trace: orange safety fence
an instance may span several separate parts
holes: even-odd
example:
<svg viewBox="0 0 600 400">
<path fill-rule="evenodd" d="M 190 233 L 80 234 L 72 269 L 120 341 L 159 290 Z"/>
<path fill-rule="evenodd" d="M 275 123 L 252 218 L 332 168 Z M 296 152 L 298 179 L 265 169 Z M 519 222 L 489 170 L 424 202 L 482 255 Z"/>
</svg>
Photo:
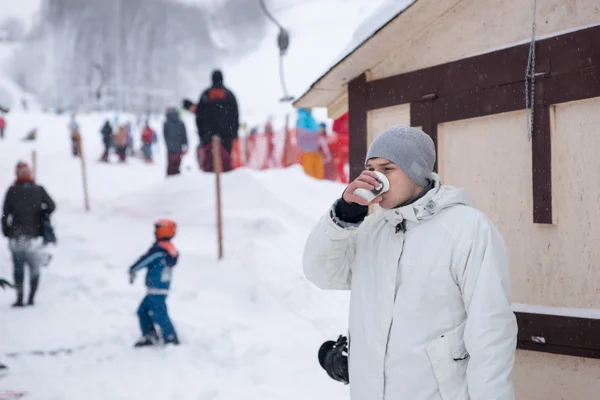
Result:
<svg viewBox="0 0 600 400">
<path fill-rule="evenodd" d="M 265 133 L 258 133 L 245 136 L 235 140 L 232 149 L 233 168 L 246 167 L 258 170 L 273 168 L 284 168 L 299 163 L 301 152 L 297 145 L 295 129 L 286 129 Z M 325 179 L 347 183 L 348 143 L 347 135 L 328 137 L 329 149 L 333 158 L 325 166 Z"/>
</svg>

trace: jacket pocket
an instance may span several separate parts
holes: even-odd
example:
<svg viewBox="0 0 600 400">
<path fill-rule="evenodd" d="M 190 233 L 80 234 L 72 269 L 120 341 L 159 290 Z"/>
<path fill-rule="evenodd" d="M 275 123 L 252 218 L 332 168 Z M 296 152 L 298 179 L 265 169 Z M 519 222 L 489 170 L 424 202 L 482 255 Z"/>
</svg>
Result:
<svg viewBox="0 0 600 400">
<path fill-rule="evenodd" d="M 469 400 L 466 378 L 466 372 L 469 360 L 469 355 L 466 350 L 464 342 L 464 332 L 466 321 L 448 333 L 437 338 L 427 345 L 427 351 L 438 385 L 438 387 L 442 400 Z"/>
</svg>

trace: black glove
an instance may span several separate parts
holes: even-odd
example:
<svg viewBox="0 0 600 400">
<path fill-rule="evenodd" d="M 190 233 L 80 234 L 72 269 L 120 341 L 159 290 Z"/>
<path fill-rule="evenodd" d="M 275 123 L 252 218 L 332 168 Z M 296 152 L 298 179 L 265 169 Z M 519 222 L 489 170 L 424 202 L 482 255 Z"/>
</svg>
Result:
<svg viewBox="0 0 600 400">
<path fill-rule="evenodd" d="M 6 286 L 13 288 L 14 288 L 14 285 L 4 279 L 0 278 L 0 286 L 3 290 Z"/>
<path fill-rule="evenodd" d="M 330 341 L 323 343 L 319 350 L 318 355 L 319 362 L 322 367 L 332 379 L 347 384 L 349 383 L 348 362 L 348 357 L 347 338 L 341 335 L 340 335 L 337 341 L 338 342 Z"/>
</svg>

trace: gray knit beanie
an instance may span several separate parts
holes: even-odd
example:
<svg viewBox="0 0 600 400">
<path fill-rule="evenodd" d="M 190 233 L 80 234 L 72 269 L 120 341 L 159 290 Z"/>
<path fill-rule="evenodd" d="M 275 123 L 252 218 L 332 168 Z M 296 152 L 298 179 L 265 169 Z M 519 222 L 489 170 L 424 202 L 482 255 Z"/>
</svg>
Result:
<svg viewBox="0 0 600 400">
<path fill-rule="evenodd" d="M 367 161 L 374 158 L 383 158 L 388 160 L 399 166 L 406 175 L 419 186 L 425 187 L 432 178 L 433 167 L 436 159 L 435 148 L 433 141 L 426 133 L 414 127 L 394 126 L 384 131 L 374 139 L 368 150 L 366 160 Z"/>
</svg>

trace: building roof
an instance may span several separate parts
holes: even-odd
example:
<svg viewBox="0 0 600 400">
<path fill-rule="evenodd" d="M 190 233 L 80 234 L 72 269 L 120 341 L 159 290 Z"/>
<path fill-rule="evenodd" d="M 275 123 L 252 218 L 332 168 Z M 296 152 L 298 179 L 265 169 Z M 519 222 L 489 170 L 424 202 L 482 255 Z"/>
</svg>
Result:
<svg viewBox="0 0 600 400">
<path fill-rule="evenodd" d="M 294 106 L 299 108 L 306 107 L 312 107 L 312 105 L 304 105 L 310 102 L 309 98 L 312 91 L 318 91 L 323 89 L 318 87 L 319 83 L 334 70 L 350 58 L 355 51 L 365 45 L 372 38 L 400 15 L 417 0 L 386 0 L 383 4 L 357 27 L 350 42 L 340 53 L 334 60 L 330 67 L 316 80 L 304 94 L 294 102 Z M 333 98 L 337 98 L 339 94 Z"/>
</svg>

